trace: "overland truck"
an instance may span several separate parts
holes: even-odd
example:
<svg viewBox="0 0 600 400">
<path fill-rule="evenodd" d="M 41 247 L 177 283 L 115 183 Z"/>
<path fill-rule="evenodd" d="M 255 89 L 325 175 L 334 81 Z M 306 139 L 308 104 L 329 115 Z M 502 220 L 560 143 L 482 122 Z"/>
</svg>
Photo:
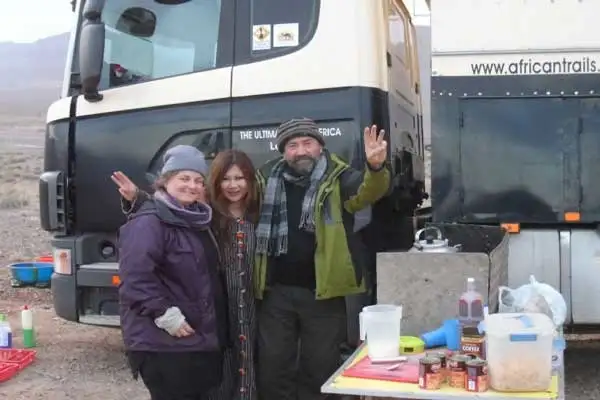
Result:
<svg viewBox="0 0 600 400">
<path fill-rule="evenodd" d="M 600 28 L 596 20 L 600 12 L 600 2 L 593 0 L 488 0 L 431 0 L 432 51 L 431 109 L 432 135 L 432 212 L 434 222 L 503 225 L 509 232 L 508 284 L 514 288 L 526 283 L 530 274 L 561 291 L 568 306 L 567 324 L 580 326 L 600 324 L 600 263 L 600 186 L 597 179 L 600 169 Z"/>
<path fill-rule="evenodd" d="M 358 169 L 365 165 L 361 131 L 372 122 L 386 130 L 393 183 L 386 197 L 356 218 L 371 252 L 374 270 L 376 252 L 408 246 L 412 243 L 411 217 L 425 198 L 423 124 L 418 60 L 415 45 L 415 31 L 409 13 L 400 0 L 189 0 L 82 0 L 74 2 L 74 23 L 68 52 L 63 94 L 48 110 L 45 143 L 44 172 L 40 179 L 40 208 L 42 228 L 52 233 L 55 270 L 51 283 L 56 314 L 67 320 L 94 325 L 119 326 L 117 288 L 119 281 L 116 230 L 126 221 L 120 209 L 118 192 L 109 178 L 112 172 L 120 169 L 146 190 L 159 168 L 165 150 L 177 144 L 195 145 L 211 160 L 222 149 L 237 148 L 249 154 L 256 166 L 276 156 L 272 141 L 279 123 L 292 117 L 305 116 L 315 119 L 327 141 L 327 147 Z M 374 279 L 370 279 L 368 296 L 348 300 L 350 312 L 357 313 L 363 305 L 373 303 Z M 358 336 L 357 318 L 351 318 L 350 335 Z"/>
</svg>

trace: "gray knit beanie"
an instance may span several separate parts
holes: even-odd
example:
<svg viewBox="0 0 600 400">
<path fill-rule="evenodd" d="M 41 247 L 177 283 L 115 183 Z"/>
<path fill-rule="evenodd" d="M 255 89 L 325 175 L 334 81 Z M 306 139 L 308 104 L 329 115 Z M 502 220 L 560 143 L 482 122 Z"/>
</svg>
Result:
<svg viewBox="0 0 600 400">
<path fill-rule="evenodd" d="M 206 176 L 208 171 L 208 167 L 203 153 L 193 146 L 185 145 L 178 145 L 167 150 L 163 157 L 164 164 L 161 170 L 161 175 L 170 172 L 186 170 L 187 171 L 194 171 Z"/>
<path fill-rule="evenodd" d="M 280 153 L 283 153 L 286 144 L 290 139 L 299 137 L 308 136 L 315 139 L 323 146 L 325 146 L 325 142 L 316 124 L 313 120 L 306 118 L 302 118 L 300 119 L 292 119 L 281 124 L 278 129 L 276 138 L 277 148 Z"/>
</svg>

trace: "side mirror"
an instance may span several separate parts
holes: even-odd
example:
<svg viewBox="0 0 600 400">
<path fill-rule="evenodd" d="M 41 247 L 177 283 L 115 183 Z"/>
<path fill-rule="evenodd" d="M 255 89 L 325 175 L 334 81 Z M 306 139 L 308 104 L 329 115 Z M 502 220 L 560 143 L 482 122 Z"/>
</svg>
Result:
<svg viewBox="0 0 600 400">
<path fill-rule="evenodd" d="M 105 26 L 101 19 L 102 10 L 105 2 L 104 0 L 87 0 L 82 14 L 83 20 L 81 27 L 79 42 L 79 67 L 81 79 L 81 84 L 84 98 L 90 102 L 96 102 L 102 100 L 103 96 L 98 91 L 102 70 L 104 53 L 105 37 Z"/>
</svg>

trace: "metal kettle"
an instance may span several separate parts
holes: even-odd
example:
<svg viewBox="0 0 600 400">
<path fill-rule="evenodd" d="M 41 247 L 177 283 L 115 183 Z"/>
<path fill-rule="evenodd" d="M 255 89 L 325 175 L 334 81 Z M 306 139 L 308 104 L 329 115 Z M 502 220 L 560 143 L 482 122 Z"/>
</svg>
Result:
<svg viewBox="0 0 600 400">
<path fill-rule="evenodd" d="M 415 237 L 415 241 L 412 248 L 408 251 L 411 252 L 444 253 L 455 253 L 461 250 L 462 245 L 458 244 L 453 246 L 449 246 L 448 239 L 444 238 L 440 229 L 436 227 L 426 227 L 416 232 Z M 436 236 L 429 234 L 425 235 L 424 239 L 421 238 L 423 233 L 434 232 Z"/>
</svg>

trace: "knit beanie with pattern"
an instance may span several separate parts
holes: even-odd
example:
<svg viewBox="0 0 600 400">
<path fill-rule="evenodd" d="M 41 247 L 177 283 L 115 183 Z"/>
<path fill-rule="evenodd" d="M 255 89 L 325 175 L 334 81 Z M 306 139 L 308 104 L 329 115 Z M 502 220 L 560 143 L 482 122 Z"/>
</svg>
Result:
<svg viewBox="0 0 600 400">
<path fill-rule="evenodd" d="M 278 129 L 276 139 L 277 148 L 280 153 L 283 153 L 287 141 L 294 138 L 306 136 L 314 138 L 323 146 L 325 146 L 325 142 L 316 124 L 313 120 L 306 118 L 302 118 L 298 119 L 292 119 L 281 124 Z"/>
</svg>

